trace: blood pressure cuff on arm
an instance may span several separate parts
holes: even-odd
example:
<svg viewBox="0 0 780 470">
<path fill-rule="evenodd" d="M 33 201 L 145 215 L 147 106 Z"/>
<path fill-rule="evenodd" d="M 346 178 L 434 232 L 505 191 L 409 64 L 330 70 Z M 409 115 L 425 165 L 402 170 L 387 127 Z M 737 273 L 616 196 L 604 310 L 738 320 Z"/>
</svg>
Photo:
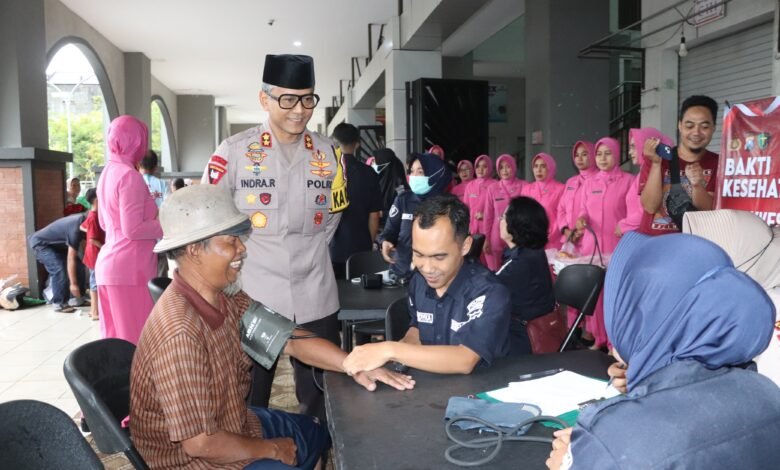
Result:
<svg viewBox="0 0 780 470">
<path fill-rule="evenodd" d="M 241 332 L 241 342 L 244 352 L 266 369 L 271 368 L 284 348 L 287 341 L 292 335 L 293 331 L 296 327 L 295 323 L 270 309 L 258 302 L 252 302 L 242 317 L 240 326 Z"/>
</svg>

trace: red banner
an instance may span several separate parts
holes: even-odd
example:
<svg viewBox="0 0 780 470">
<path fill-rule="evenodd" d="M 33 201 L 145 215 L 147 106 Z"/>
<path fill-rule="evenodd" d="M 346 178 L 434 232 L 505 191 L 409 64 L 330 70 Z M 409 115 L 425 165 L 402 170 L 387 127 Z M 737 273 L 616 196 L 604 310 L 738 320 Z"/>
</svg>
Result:
<svg viewBox="0 0 780 470">
<path fill-rule="evenodd" d="M 756 213 L 770 225 L 780 224 L 780 96 L 762 99 L 734 105 L 727 109 L 723 122 L 723 132 L 717 179 L 716 208 L 746 210 Z"/>
</svg>

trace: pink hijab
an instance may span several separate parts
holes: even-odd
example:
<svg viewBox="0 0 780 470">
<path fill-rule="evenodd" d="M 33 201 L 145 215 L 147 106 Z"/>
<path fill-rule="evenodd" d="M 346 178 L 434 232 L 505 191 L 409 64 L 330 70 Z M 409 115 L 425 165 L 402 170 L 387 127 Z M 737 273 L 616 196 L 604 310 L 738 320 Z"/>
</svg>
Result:
<svg viewBox="0 0 780 470">
<path fill-rule="evenodd" d="M 620 144 L 616 139 L 609 137 L 604 137 L 597 141 L 594 147 L 597 153 L 599 146 L 606 146 L 612 152 L 613 158 L 613 163 L 612 167 L 606 170 L 597 169 L 596 177 L 602 179 L 606 178 L 606 179 L 611 180 L 620 174 L 624 173 L 620 167 Z"/>
<path fill-rule="evenodd" d="M 476 177 L 476 168 L 480 162 L 485 161 L 487 165 L 486 174 L 481 177 L 477 176 L 474 180 L 470 181 L 467 186 L 465 192 L 466 205 L 469 207 L 471 220 L 470 227 L 471 233 L 485 233 L 483 224 L 483 220 L 477 220 L 475 217 L 477 213 L 484 213 L 484 207 L 487 197 L 487 189 L 497 182 L 492 178 L 493 172 L 493 166 L 491 158 L 484 154 L 477 157 L 474 162 L 475 174 Z"/>
<path fill-rule="evenodd" d="M 572 161 L 573 163 L 576 156 L 576 151 L 579 146 L 583 146 L 587 149 L 588 153 L 588 164 L 587 168 L 583 170 L 579 170 L 579 175 L 586 177 L 594 175 L 598 172 L 595 162 L 595 150 L 596 146 L 592 142 L 586 141 L 577 141 L 572 148 Z"/>
<path fill-rule="evenodd" d="M 639 175 L 635 175 L 627 193 L 625 198 L 627 212 L 625 217 L 618 222 L 621 232 L 624 234 L 630 231 L 634 231 L 639 229 L 644 213 L 644 209 L 641 203 L 641 198 L 639 186 Z M 658 138 L 662 143 L 673 146 L 673 141 L 658 130 L 654 128 L 635 128 L 629 130 L 629 142 L 633 140 L 638 157 L 637 161 L 640 168 L 644 165 L 645 159 L 643 152 L 644 145 L 647 140 L 651 138 Z"/>
<path fill-rule="evenodd" d="M 485 234 L 489 242 L 489 249 L 485 254 L 485 258 L 488 268 L 495 271 L 501 266 L 503 250 L 507 247 L 501 238 L 499 225 L 501 217 L 513 198 L 521 195 L 523 187 L 528 183 L 516 178 L 517 167 L 514 157 L 508 154 L 503 154 L 496 159 L 496 167 L 497 173 L 503 162 L 510 166 L 510 175 L 509 179 L 500 179 L 488 189 L 485 205 L 483 226 L 487 232 Z"/>
<path fill-rule="evenodd" d="M 581 203 L 581 193 L 580 189 L 586 179 L 599 172 L 595 165 L 595 147 L 593 143 L 588 141 L 577 141 L 572 148 L 572 162 L 574 162 L 578 147 L 583 146 L 588 152 L 588 164 L 587 168 L 583 170 L 579 170 L 579 173 L 569 178 L 565 184 L 565 189 L 560 199 L 558 209 L 558 213 L 559 229 L 566 227 L 573 229 L 575 226 Z M 561 242 L 563 243 L 566 237 L 562 235 Z"/>
<path fill-rule="evenodd" d="M 522 191 L 522 195 L 531 197 L 535 199 L 544 207 L 549 220 L 548 241 L 546 248 L 560 248 L 561 244 L 559 238 L 558 208 L 559 202 L 564 190 L 564 185 L 554 179 L 557 171 L 557 166 L 553 157 L 546 153 L 539 153 L 532 159 L 532 166 L 537 159 L 541 159 L 547 164 L 547 175 L 544 180 L 531 183 L 525 185 Z"/>
<path fill-rule="evenodd" d="M 468 160 L 461 160 L 457 165 L 458 172 L 464 167 L 468 168 L 470 172 L 471 176 L 471 180 L 463 181 L 456 185 L 451 189 L 450 193 L 457 196 L 462 202 L 466 203 L 466 189 L 469 183 L 474 180 L 474 167 L 472 163 Z"/>
<path fill-rule="evenodd" d="M 109 160 L 128 164 L 134 167 L 143 159 L 148 147 L 148 128 L 143 122 L 132 116 L 128 115 L 122 115 L 111 122 L 108 131 L 108 138 Z"/>
</svg>

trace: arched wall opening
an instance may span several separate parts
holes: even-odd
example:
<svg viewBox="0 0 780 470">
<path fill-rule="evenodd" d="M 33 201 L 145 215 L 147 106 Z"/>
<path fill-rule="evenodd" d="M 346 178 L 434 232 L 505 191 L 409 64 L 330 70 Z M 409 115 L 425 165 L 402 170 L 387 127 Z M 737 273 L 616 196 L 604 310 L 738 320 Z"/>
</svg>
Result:
<svg viewBox="0 0 780 470">
<path fill-rule="evenodd" d="M 175 137 L 170 112 L 163 98 L 158 95 L 153 95 L 151 99 L 151 119 L 150 132 L 151 138 L 150 147 L 157 152 L 160 157 L 160 165 L 164 168 L 166 172 L 175 172 L 179 171 L 178 159 L 176 152 Z"/>
</svg>

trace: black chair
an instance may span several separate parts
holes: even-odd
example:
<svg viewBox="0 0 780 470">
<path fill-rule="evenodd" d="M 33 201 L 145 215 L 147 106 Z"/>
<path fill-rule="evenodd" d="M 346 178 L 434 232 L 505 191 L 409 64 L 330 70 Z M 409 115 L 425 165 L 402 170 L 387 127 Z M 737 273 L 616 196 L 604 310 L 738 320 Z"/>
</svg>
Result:
<svg viewBox="0 0 780 470">
<path fill-rule="evenodd" d="M 466 255 L 466 259 L 467 258 L 475 260 L 479 260 L 482 253 L 485 242 L 485 235 L 483 234 L 477 233 L 472 235 L 472 243 L 471 247 L 469 251 Z"/>
<path fill-rule="evenodd" d="M 77 470 L 104 469 L 103 465 L 89 444 L 84 438 L 74 422 L 66 413 L 49 404 L 33 400 L 17 400 L 0 404 L 0 468 L 6 469 L 23 470 L 52 469 Z"/>
<path fill-rule="evenodd" d="M 393 302 L 387 309 L 385 320 L 385 339 L 389 341 L 399 341 L 404 337 L 409 328 L 410 322 L 407 298 L 402 298 Z"/>
<path fill-rule="evenodd" d="M 348 280 L 359 277 L 363 274 L 372 274 L 389 269 L 388 263 L 384 259 L 380 251 L 366 251 L 356 253 L 352 255 L 347 259 L 346 266 L 346 277 Z M 360 345 L 369 342 L 371 335 L 385 335 L 385 324 L 383 320 L 365 321 L 352 323 L 353 335 L 356 339 L 356 344 Z"/>
<path fill-rule="evenodd" d="M 162 294 L 172 281 L 172 279 L 165 277 L 157 277 L 149 280 L 147 285 L 150 293 L 152 297 L 154 303 L 156 303 Z"/>
<path fill-rule="evenodd" d="M 578 315 L 560 347 L 559 351 L 562 352 L 566 349 L 583 317 L 592 315 L 604 284 L 605 274 L 605 269 L 597 265 L 583 264 L 573 264 L 562 269 L 558 275 L 554 287 L 556 300 L 561 304 L 580 310 Z"/>
<path fill-rule="evenodd" d="M 346 266 L 346 278 L 349 280 L 353 278 L 359 277 L 363 274 L 371 274 L 387 270 L 389 265 L 384 259 L 380 251 L 367 251 L 355 253 L 347 259 Z"/>
<path fill-rule="evenodd" d="M 98 448 L 101 452 L 108 454 L 123 452 L 136 469 L 148 469 L 147 465 L 133 444 L 127 431 L 121 427 L 122 420 L 129 414 L 130 398 L 130 372 L 135 346 L 127 341 L 115 338 L 107 338 L 84 344 L 70 353 L 64 363 L 64 374 L 83 413 Z"/>
</svg>

